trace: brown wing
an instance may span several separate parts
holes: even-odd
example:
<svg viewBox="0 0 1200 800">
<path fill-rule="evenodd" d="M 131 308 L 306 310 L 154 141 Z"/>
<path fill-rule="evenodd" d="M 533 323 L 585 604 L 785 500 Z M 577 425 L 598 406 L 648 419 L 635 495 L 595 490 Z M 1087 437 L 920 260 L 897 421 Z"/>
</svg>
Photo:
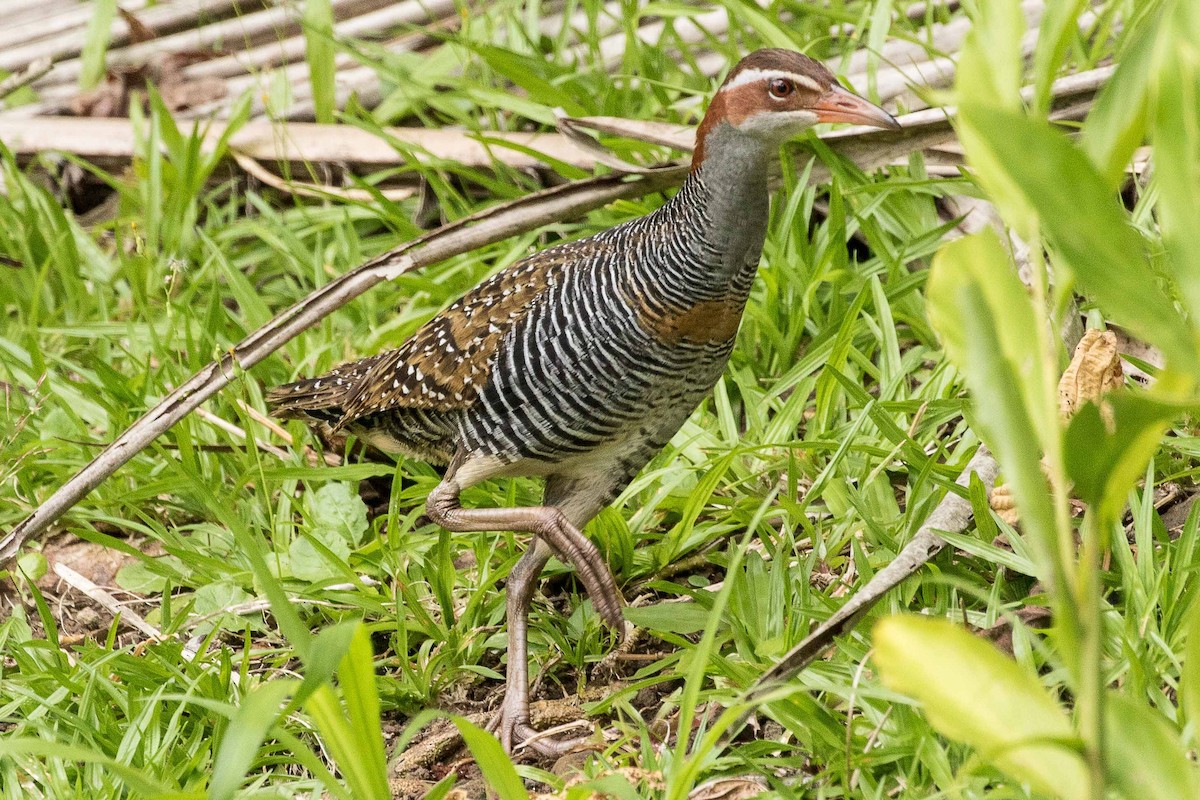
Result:
<svg viewBox="0 0 1200 800">
<path fill-rule="evenodd" d="M 469 407 L 489 380 L 492 358 L 505 336 L 561 277 L 565 267 L 608 247 L 593 239 L 582 242 L 573 242 L 543 251 L 510 266 L 476 287 L 428 322 L 398 349 L 376 356 L 358 383 L 354 395 L 345 402 L 339 427 L 363 416 L 397 408 L 451 411 Z"/>
</svg>

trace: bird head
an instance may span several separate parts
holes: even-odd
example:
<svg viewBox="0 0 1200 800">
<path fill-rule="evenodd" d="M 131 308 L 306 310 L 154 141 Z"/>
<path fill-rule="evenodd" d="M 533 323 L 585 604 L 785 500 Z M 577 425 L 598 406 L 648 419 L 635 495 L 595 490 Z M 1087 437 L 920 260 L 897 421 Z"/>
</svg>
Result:
<svg viewBox="0 0 1200 800">
<path fill-rule="evenodd" d="M 773 48 L 755 51 L 742 59 L 731 71 L 713 98 L 698 131 L 693 167 L 699 167 L 711 150 L 707 145 L 712 135 L 739 134 L 743 144 L 774 150 L 786 140 L 820 122 L 844 122 L 893 129 L 901 127 L 892 115 L 839 85 L 834 75 L 821 63 L 798 52 Z"/>
</svg>

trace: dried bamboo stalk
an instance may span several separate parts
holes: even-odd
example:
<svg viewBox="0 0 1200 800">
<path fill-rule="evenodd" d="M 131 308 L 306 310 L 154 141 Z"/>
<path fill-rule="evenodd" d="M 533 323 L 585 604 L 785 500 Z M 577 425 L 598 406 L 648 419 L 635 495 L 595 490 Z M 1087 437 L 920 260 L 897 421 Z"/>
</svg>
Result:
<svg viewBox="0 0 1200 800">
<path fill-rule="evenodd" d="M 16 46 L 42 42 L 52 37 L 56 38 L 73 30 L 85 28 L 94 11 L 92 7 L 74 4 L 62 9 L 46 8 L 46 3 L 41 0 L 31 0 L 23 11 L 15 0 L 7 0 L 4 11 L 6 23 L 0 33 L 0 51 L 7 51 Z M 147 0 L 132 0 L 122 3 L 122 8 L 129 12 L 138 12 L 145 7 Z M 27 20 L 21 21 L 20 16 L 29 16 Z M 47 58 L 48 54 L 41 57 Z"/>
<path fill-rule="evenodd" d="M 268 163 L 284 162 L 296 166 L 308 163 L 334 163 L 366 171 L 405 164 L 407 159 L 389 140 L 352 126 L 305 123 L 272 124 L 264 122 L 248 122 L 230 136 L 229 147 L 246 157 Z M 504 145 L 511 144 L 584 169 L 592 169 L 597 162 L 594 156 L 561 134 L 493 132 L 475 134 L 464 131 L 417 128 L 386 128 L 391 140 L 437 159 L 451 160 L 473 167 L 489 167 L 499 160 L 517 169 L 545 167 L 547 162 Z M 103 165 L 128 163 L 138 151 L 136 131 L 130 120 L 121 118 L 101 119 L 54 117 L 15 119 L 0 117 L 0 141 L 21 160 L 48 151 L 68 152 Z M 214 122 L 203 133 L 207 148 L 213 146 L 225 131 L 224 123 Z"/>
<path fill-rule="evenodd" d="M 294 88 L 294 101 L 284 116 L 289 119 L 312 119 L 311 89 L 303 57 L 304 39 L 295 28 L 296 18 L 279 9 L 271 9 L 185 32 L 109 53 L 114 64 L 143 62 L 152 54 L 179 50 L 185 42 L 199 42 L 202 47 L 218 38 L 227 39 L 231 33 L 243 33 L 227 41 L 235 51 L 210 61 L 188 66 L 183 72 L 188 78 L 217 77 L 228 78 L 229 97 L 190 111 L 189 116 L 227 113 L 234 97 L 251 88 L 260 96 L 264 85 L 281 78 Z M 931 26 L 928 44 L 896 39 L 887 43 L 879 55 L 881 63 L 894 65 L 878 70 L 878 95 L 885 100 L 897 97 L 916 85 L 944 86 L 953 76 L 952 61 L 935 53 L 957 48 L 970 25 L 966 17 Z M 334 5 L 339 16 L 345 15 L 336 28 L 338 36 L 353 36 L 394 24 L 436 20 L 445 13 L 445 21 L 458 21 L 451 0 L 438 0 L 423 10 L 417 0 L 363 12 L 371 5 L 385 0 L 341 0 Z M 70 101 L 80 65 L 77 59 L 62 63 L 42 86 L 42 102 L 6 114 L 14 116 L 61 112 Z M 380 100 L 377 72 L 342 54 L 337 61 L 337 95 L 342 102 L 354 93 L 368 106 Z M 719 9 L 676 25 L 685 40 L 697 44 L 728 29 L 728 12 Z M 869 61 L 861 49 L 847 58 L 833 59 L 831 66 L 851 76 L 861 76 Z M 625 33 L 619 31 L 603 40 L 599 48 L 606 61 L 615 63 L 624 51 Z M 666 28 L 661 21 L 651 20 L 640 26 L 638 36 L 648 42 L 656 42 Z M 726 58 L 716 52 L 700 56 L 702 70 L 715 74 L 725 67 Z M 1043 6 L 1042 0 L 1025 0 L 1024 8 L 1032 24 L 1036 24 Z M 253 40 L 272 28 L 276 39 L 253 46 Z M 261 101 L 254 106 L 255 115 L 266 115 Z M 409 49 L 406 42 L 397 40 L 395 49 Z M 261 70 L 278 64 L 282 73 Z M 549 17 L 541 22 L 544 28 L 554 27 Z M 151 25 L 156 19 L 149 16 L 154 8 L 144 12 Z M 579 57 L 585 56 L 583 45 L 576 45 Z M 924 104 L 910 100 L 908 107 L 920 107 Z M 237 50 L 249 41 L 251 46 Z"/>
<path fill-rule="evenodd" d="M 251 121 L 231 137 L 231 146 L 240 153 L 263 162 L 336 163 L 367 169 L 404 164 L 404 159 L 385 141 L 363 130 L 345 126 L 330 127 L 304 123 L 293 123 L 283 126 Z M 132 125 L 125 119 L 80 119 L 55 117 L 14 120 L 0 115 L 0 140 L 21 158 L 49 150 L 67 151 L 101 163 L 129 161 L 136 151 Z M 486 167 L 498 160 L 519 169 L 544 165 L 532 156 L 502 148 L 504 142 L 512 142 L 585 169 L 594 168 L 596 157 L 559 134 L 506 133 L 494 132 L 481 137 L 461 131 L 390 128 L 396 140 L 440 158 L 455 160 L 473 166 Z M 904 129 L 894 132 L 880 131 L 869 134 L 858 127 L 833 130 L 822 136 L 854 161 L 876 167 L 908 154 L 943 144 L 953 139 L 949 121 L 954 109 L 928 109 L 904 116 Z M 677 126 L 645 121 L 597 118 L 579 121 L 596 129 L 684 149 L 690 147 L 690 135 Z M 1060 78 L 1052 88 L 1056 106 L 1077 117 L 1115 70 L 1112 65 Z M 214 140 L 224 128 L 215 122 L 206 135 Z"/>
<path fill-rule="evenodd" d="M 244 73 L 301 61 L 305 58 L 306 42 L 302 34 L 187 66 L 183 71 L 184 76 L 190 79 L 211 77 L 230 78 Z M 454 13 L 456 6 L 455 0 L 406 0 L 348 19 L 335 25 L 335 34 L 338 38 L 363 36 L 408 25 L 427 24 Z"/>
<path fill-rule="evenodd" d="M 46 57 L 54 59 L 73 58 L 78 56 L 87 38 L 86 24 L 55 37 L 9 48 L 0 48 L 0 68 L 11 70 L 17 69 L 34 60 Z M 201 15 L 214 17 L 228 15 L 237 5 L 237 0 L 177 0 L 177 2 L 148 9 L 138 14 L 138 19 L 156 31 L 176 30 Z M 119 16 L 113 22 L 111 43 L 119 45 L 129 40 L 129 28 L 124 19 Z M 76 67 L 72 80 L 77 79 L 79 72 Z M 92 11 L 88 9 L 88 20 Z M 49 80 L 59 80 L 53 76 Z"/>
<path fill-rule="evenodd" d="M 278 119 L 311 121 L 314 117 L 309 68 L 303 59 L 303 37 L 287 39 L 289 50 L 281 50 L 277 43 L 236 51 L 220 58 L 188 66 L 182 71 L 187 80 L 200 80 L 224 76 L 225 97 L 179 111 L 181 117 L 227 119 L 237 98 L 250 92 L 252 120 Z M 336 104 L 342 108 L 353 94 L 365 107 L 373 107 L 381 101 L 379 74 L 375 68 L 362 65 L 352 53 L 339 52 L 334 55 Z M 67 109 L 78 92 L 74 84 L 58 84 L 41 89 L 39 102 L 4 112 L 0 117 L 26 117 L 57 114 Z M 403 52 L 421 49 L 434 42 L 431 33 L 452 28 L 460 23 L 460 17 L 452 15 L 426 22 L 419 31 L 403 35 L 383 45 L 390 52 Z M 292 87 L 287 108 L 282 111 L 267 108 L 270 88 L 282 83 Z M 452 10 L 453 0 L 431 0 L 430 7 L 440 10 Z M 268 63 L 278 58 L 278 65 L 260 69 L 255 62 Z M 297 48 L 302 60 L 289 60 Z"/>
<path fill-rule="evenodd" d="M 290 5 L 279 5 L 257 12 L 241 14 L 206 25 L 183 30 L 135 45 L 112 49 L 108 52 L 107 64 L 111 66 L 144 64 L 157 54 L 192 51 L 211 52 L 219 48 L 242 49 L 276 40 L 280 37 L 298 34 L 301 29 L 301 8 Z M 340 19 L 380 8 L 392 0 L 333 0 L 335 19 Z M 76 57 L 57 64 L 51 79 L 54 83 L 74 83 L 82 72 L 82 61 Z M 142 20 L 148 25 L 153 27 L 151 20 Z M 0 67 L 4 57 L 0 56 Z"/>
<path fill-rule="evenodd" d="M 14 73 L 0 81 L 0 100 L 4 100 L 9 95 L 21 88 L 33 82 L 50 70 L 52 65 L 48 59 L 43 59 L 32 63 L 22 71 Z"/>
</svg>

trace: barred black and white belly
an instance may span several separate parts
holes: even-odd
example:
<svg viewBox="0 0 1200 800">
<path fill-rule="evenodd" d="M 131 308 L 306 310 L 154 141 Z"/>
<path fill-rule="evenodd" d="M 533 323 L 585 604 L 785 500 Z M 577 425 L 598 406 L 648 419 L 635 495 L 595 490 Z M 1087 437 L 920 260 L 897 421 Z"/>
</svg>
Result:
<svg viewBox="0 0 1200 800">
<path fill-rule="evenodd" d="M 492 379 L 473 407 L 462 414 L 459 441 L 471 455 L 494 456 L 508 463 L 530 461 L 553 465 L 638 461 L 639 468 L 675 433 L 720 376 L 732 348 L 732 338 L 718 342 L 666 344 L 639 321 L 638 312 L 624 299 L 621 273 L 611 264 L 572 276 L 531 313 L 504 344 L 491 368 Z"/>
</svg>

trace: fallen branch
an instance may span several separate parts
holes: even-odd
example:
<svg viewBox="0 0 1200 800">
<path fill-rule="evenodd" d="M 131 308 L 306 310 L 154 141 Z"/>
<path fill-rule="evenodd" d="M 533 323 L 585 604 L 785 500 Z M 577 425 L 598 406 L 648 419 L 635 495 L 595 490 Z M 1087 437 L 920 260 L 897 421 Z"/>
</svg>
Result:
<svg viewBox="0 0 1200 800">
<path fill-rule="evenodd" d="M 66 583 L 87 596 L 124 623 L 135 628 L 156 641 L 164 638 L 160 631 L 131 609 L 123 605 L 117 598 L 65 564 L 58 563 L 54 565 L 54 573 Z"/>
<path fill-rule="evenodd" d="M 71 507 L 160 435 L 247 369 L 261 361 L 292 338 L 379 283 L 408 272 L 566 218 L 577 216 L 616 200 L 636 197 L 681 183 L 687 168 L 674 167 L 634 178 L 612 175 L 555 187 L 483 211 L 430 232 L 372 260 L 326 285 L 291 307 L 181 385 L 141 417 L 0 541 L 0 564 L 13 558 L 26 538 L 42 533 Z"/>
<path fill-rule="evenodd" d="M 691 149 L 695 132 L 680 125 L 609 117 L 563 119 L 564 133 L 475 132 L 416 128 L 387 128 L 382 136 L 347 125 L 330 126 L 311 123 L 280 124 L 261 121 L 247 123 L 230 135 L 228 146 L 242 164 L 281 164 L 293 170 L 314 164 L 336 164 L 365 173 L 406 164 L 411 156 L 397 150 L 397 144 L 431 159 L 451 161 L 470 167 L 489 168 L 500 162 L 514 169 L 546 168 L 553 160 L 591 171 L 600 161 L 593 146 L 581 144 L 579 129 L 584 128 L 686 151 Z M 63 151 L 105 166 L 126 164 L 134 158 L 139 142 L 129 119 L 49 117 L 12 118 L 0 116 L 0 140 L 20 161 L 48 151 Z M 954 139 L 950 123 L 955 109 L 932 108 L 905 115 L 901 131 L 879 131 L 855 127 L 829 131 L 821 137 L 832 149 L 856 162 L 864 171 L 878 168 L 915 152 L 942 145 Z M 1053 86 L 1054 107 L 1067 117 L 1079 116 L 1114 70 L 1108 66 L 1060 78 Z M 225 132 L 225 122 L 215 121 L 204 131 L 205 147 L 214 147 Z M 828 170 L 818 163 L 814 181 L 827 180 Z M 335 193 L 339 191 L 302 187 L 307 190 Z M 300 186 L 288 184 L 293 192 Z"/>
<path fill-rule="evenodd" d="M 61 21 L 40 19 L 27 22 L 4 31 L 4 38 L 0 42 L 0 69 L 17 70 L 37 59 L 46 58 L 56 61 L 78 57 L 87 43 L 88 35 L 88 23 L 95 11 L 90 7 L 81 7 L 76 13 L 68 15 Z M 140 22 L 159 33 L 183 29 L 195 24 L 195 20 L 210 20 L 226 16 L 237 11 L 237 0 L 189 0 L 162 4 L 142 10 L 148 4 L 139 0 L 122 4 L 126 11 L 137 12 Z M 110 50 L 115 51 L 130 40 L 130 26 L 119 14 L 112 22 L 110 38 Z M 80 72 L 74 71 L 69 79 L 64 76 L 63 80 L 76 80 Z M 44 38 L 48 31 L 54 31 L 55 35 Z M 237 41 L 236 32 L 229 41 Z"/>
</svg>

